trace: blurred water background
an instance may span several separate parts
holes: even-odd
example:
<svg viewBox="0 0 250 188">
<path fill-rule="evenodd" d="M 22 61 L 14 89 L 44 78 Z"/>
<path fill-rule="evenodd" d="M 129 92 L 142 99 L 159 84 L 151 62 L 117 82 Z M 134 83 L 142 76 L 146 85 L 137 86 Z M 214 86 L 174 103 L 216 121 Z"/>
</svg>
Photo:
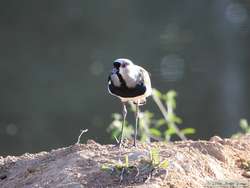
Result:
<svg viewBox="0 0 250 188">
<path fill-rule="evenodd" d="M 69 145 L 76 142 L 81 129 L 88 128 L 89 130 L 82 138 L 82 143 L 88 139 L 93 139 L 101 143 L 111 143 L 110 136 L 106 131 L 111 119 L 111 113 L 122 111 L 119 100 L 109 95 L 107 91 L 107 76 L 112 66 L 112 61 L 119 57 L 126 57 L 145 68 L 151 72 L 152 86 L 164 92 L 172 88 L 178 92 L 177 105 L 177 114 L 184 119 L 183 127 L 193 127 L 197 129 L 197 134 L 191 137 L 195 139 L 206 139 L 215 134 L 226 137 L 239 130 L 239 119 L 243 117 L 248 119 L 250 115 L 250 74 L 250 0 L 200 0 L 180 1 L 162 0 L 154 1 L 146 0 L 128 1 L 114 0 L 102 1 L 88 0 L 22 1 L 7 0 L 0 2 L 0 83 L 1 87 L 0 98 L 0 155 L 19 154 L 26 152 L 36 152 Z M 151 98 L 144 108 L 159 113 Z M 133 114 L 128 119 L 133 122 Z"/>
</svg>

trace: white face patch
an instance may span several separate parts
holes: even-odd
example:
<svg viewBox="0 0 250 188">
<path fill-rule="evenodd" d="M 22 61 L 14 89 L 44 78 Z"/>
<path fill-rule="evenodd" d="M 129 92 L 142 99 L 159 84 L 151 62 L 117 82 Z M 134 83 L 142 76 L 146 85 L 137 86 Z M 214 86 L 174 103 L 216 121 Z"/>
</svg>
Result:
<svg viewBox="0 0 250 188">
<path fill-rule="evenodd" d="M 132 65 L 128 65 L 125 67 L 120 67 L 120 73 L 124 80 L 127 86 L 127 87 L 131 88 L 135 87 L 138 83 L 140 79 L 140 72 L 137 67 L 138 66 Z"/>
</svg>

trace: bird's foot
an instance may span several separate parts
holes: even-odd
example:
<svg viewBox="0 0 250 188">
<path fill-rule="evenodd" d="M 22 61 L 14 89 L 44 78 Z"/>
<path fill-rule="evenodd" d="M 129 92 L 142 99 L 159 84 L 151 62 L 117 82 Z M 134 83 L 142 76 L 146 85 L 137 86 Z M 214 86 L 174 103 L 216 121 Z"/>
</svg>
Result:
<svg viewBox="0 0 250 188">
<path fill-rule="evenodd" d="M 112 147 L 117 148 L 119 148 L 119 150 L 122 146 L 122 142 L 118 142 Z"/>
<path fill-rule="evenodd" d="M 133 144 L 133 148 L 134 146 L 136 149 L 137 145 L 135 141 Z"/>
</svg>

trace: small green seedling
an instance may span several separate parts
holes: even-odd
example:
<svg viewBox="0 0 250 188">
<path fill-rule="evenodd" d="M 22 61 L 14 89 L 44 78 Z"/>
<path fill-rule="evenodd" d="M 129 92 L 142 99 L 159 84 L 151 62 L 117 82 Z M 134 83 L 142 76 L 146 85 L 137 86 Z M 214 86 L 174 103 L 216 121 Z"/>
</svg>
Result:
<svg viewBox="0 0 250 188">
<path fill-rule="evenodd" d="M 156 148 L 154 148 L 150 150 L 150 159 L 153 167 L 154 166 L 156 168 L 160 168 L 167 169 L 168 165 L 169 165 L 167 160 L 160 161 L 160 157 L 159 150 Z"/>
<path fill-rule="evenodd" d="M 169 165 L 168 161 L 166 160 L 161 160 L 160 158 L 159 149 L 155 148 L 154 148 L 149 151 L 149 155 L 144 156 L 132 162 L 134 163 L 132 164 L 129 163 L 128 155 L 125 155 L 124 160 L 124 162 L 120 161 L 116 161 L 108 164 L 105 164 L 101 166 L 101 170 L 108 172 L 118 178 L 119 178 L 119 182 L 122 183 L 125 179 L 127 180 L 131 179 L 129 180 L 137 181 L 137 177 L 143 178 L 145 182 L 149 181 L 154 174 L 158 176 L 159 175 L 165 174 L 164 180 L 166 178 L 167 174 L 167 169 Z"/>
<path fill-rule="evenodd" d="M 159 149 L 157 148 L 152 148 L 149 152 L 149 157 L 150 158 L 146 159 L 145 158 L 140 161 L 140 165 L 139 170 L 140 168 L 140 173 L 145 174 L 147 174 L 147 178 L 148 177 L 146 181 L 149 181 L 150 179 L 153 175 L 153 173 L 160 174 L 160 172 L 166 173 L 165 174 L 164 180 L 166 178 L 167 174 L 167 169 L 169 165 L 168 161 L 166 159 L 162 161 L 160 160 L 160 156 Z"/>
<path fill-rule="evenodd" d="M 115 162 L 111 164 L 105 164 L 101 166 L 101 170 L 109 172 L 112 175 L 118 176 L 121 184 L 123 182 L 124 178 L 128 177 L 128 176 L 136 171 L 136 176 L 137 176 L 139 171 L 138 170 L 136 166 L 132 165 L 129 164 L 128 155 L 125 155 L 125 159 L 123 163 L 122 161 Z"/>
<path fill-rule="evenodd" d="M 140 162 L 145 163 L 146 163 L 153 169 L 160 168 L 167 169 L 169 165 L 167 160 L 165 160 L 161 161 L 160 158 L 159 150 L 156 148 L 154 148 L 150 150 L 149 153 L 149 159 L 144 159 Z"/>
</svg>

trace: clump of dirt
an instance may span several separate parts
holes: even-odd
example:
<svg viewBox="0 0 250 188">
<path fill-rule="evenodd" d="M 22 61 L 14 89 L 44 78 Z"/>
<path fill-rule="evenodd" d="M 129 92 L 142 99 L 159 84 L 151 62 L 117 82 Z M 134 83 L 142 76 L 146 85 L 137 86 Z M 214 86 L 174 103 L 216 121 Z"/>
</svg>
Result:
<svg viewBox="0 0 250 188">
<path fill-rule="evenodd" d="M 128 141 L 119 149 L 111 145 L 101 145 L 91 140 L 84 144 L 78 144 L 46 152 L 42 152 L 35 154 L 25 154 L 21 156 L 14 156 L 0 157 L 0 188 L 21 187 L 69 187 L 79 188 L 82 187 L 162 187 L 177 188 L 192 187 L 196 188 L 229 187 L 250 187 L 250 135 L 246 135 L 239 138 L 231 139 L 222 139 L 217 136 L 213 137 L 208 141 L 180 141 L 171 143 L 157 142 L 148 144 L 144 143 L 139 143 L 137 148 L 132 147 L 132 143 Z M 168 165 L 164 172 L 157 171 L 142 171 L 143 167 L 141 162 L 142 158 L 147 158 L 153 147 L 159 151 L 160 161 L 167 160 Z M 124 161 L 124 156 L 128 156 L 129 165 L 131 165 L 135 168 L 123 176 L 121 181 L 120 174 L 103 170 L 101 166 L 109 164 L 116 164 L 120 161 Z"/>
</svg>

